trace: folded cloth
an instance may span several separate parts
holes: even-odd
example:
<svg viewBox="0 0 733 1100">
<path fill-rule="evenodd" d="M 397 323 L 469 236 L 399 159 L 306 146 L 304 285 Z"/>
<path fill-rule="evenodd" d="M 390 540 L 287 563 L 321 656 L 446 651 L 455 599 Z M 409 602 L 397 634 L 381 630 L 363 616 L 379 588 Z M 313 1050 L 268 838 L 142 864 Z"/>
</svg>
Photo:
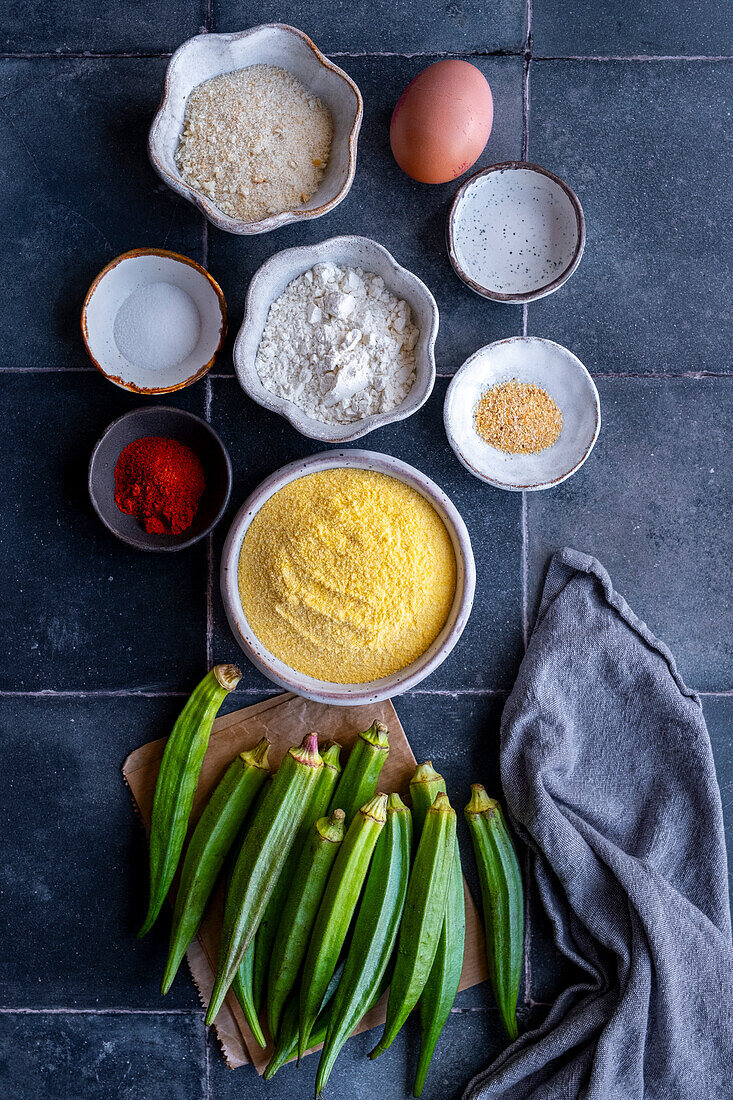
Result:
<svg viewBox="0 0 733 1100">
<path fill-rule="evenodd" d="M 463 1100 L 534 1098 L 538 1100 L 625 1100 L 629 1098 L 717 1100 L 733 1096 L 733 952 L 722 809 L 709 738 L 698 697 L 684 686 L 668 648 L 656 639 L 612 587 L 608 574 L 594 558 L 566 548 L 552 557 L 536 624 L 501 723 L 501 771 L 505 797 L 518 834 L 527 844 L 540 899 L 551 920 L 558 950 L 584 971 L 584 979 L 560 995 L 540 1029 L 524 1034 L 467 1087 Z"/>
</svg>

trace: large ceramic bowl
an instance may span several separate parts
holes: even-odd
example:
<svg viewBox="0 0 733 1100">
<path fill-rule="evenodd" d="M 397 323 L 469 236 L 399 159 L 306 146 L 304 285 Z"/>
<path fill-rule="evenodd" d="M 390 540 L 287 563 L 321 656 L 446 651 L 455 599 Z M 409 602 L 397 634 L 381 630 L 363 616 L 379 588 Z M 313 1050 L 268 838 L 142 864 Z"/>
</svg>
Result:
<svg viewBox="0 0 733 1100">
<path fill-rule="evenodd" d="M 274 22 L 231 34 L 202 34 L 188 40 L 173 55 L 167 69 L 162 100 L 151 127 L 148 142 L 149 157 L 155 171 L 170 188 L 194 204 L 218 228 L 240 235 L 252 235 L 270 231 L 288 223 L 320 217 L 335 208 L 344 198 L 351 187 L 356 167 L 357 141 L 363 113 L 362 97 L 356 84 L 345 72 L 324 56 L 301 30 Z M 288 70 L 311 92 L 327 104 L 333 117 L 334 133 L 330 159 L 323 179 L 318 189 L 303 206 L 272 215 L 255 223 L 233 218 L 223 212 L 205 195 L 183 180 L 174 158 L 182 130 L 187 97 L 197 85 L 211 78 L 256 64 L 272 65 Z"/>
<path fill-rule="evenodd" d="M 223 600 L 230 626 L 240 646 L 256 668 L 277 685 L 307 698 L 334 705 L 369 704 L 395 696 L 413 688 L 441 664 L 456 645 L 470 615 L 475 587 L 475 566 L 469 535 L 461 516 L 446 494 L 431 480 L 415 468 L 391 456 L 355 449 L 321 453 L 285 466 L 264 480 L 239 510 L 226 539 L 222 558 L 220 582 Z M 287 484 L 303 476 L 324 470 L 345 467 L 372 470 L 397 478 L 412 487 L 429 501 L 443 520 L 451 538 L 457 565 L 456 591 L 451 611 L 440 633 L 428 649 L 413 663 L 388 677 L 361 684 L 339 684 L 315 679 L 294 670 L 267 650 L 252 631 L 242 608 L 238 586 L 238 565 L 243 540 L 254 517 L 267 500 Z"/>
<path fill-rule="evenodd" d="M 435 380 L 434 348 L 439 322 L 438 308 L 431 292 L 418 277 L 397 263 L 388 250 L 369 238 L 357 236 L 339 236 L 315 244 L 287 249 L 274 255 L 261 266 L 250 281 L 245 306 L 244 320 L 235 342 L 233 356 L 235 372 L 245 392 L 260 405 L 282 415 L 303 435 L 323 442 L 342 443 L 355 440 L 384 425 L 407 418 L 426 402 L 432 391 Z M 415 349 L 416 375 L 412 388 L 403 402 L 389 412 L 374 414 L 361 420 L 344 424 L 327 423 L 312 418 L 292 402 L 278 396 L 264 386 L 256 369 L 257 353 L 272 302 L 280 296 L 290 282 L 316 264 L 326 262 L 378 273 L 388 290 L 409 304 L 420 333 Z"/>
</svg>

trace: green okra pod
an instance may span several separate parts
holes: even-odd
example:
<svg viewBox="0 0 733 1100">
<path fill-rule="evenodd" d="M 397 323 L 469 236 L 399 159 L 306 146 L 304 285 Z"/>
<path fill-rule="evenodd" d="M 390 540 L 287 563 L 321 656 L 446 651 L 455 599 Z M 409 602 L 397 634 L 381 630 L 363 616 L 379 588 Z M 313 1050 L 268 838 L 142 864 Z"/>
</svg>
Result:
<svg viewBox="0 0 733 1100">
<path fill-rule="evenodd" d="M 228 853 L 237 836 L 251 805 L 269 774 L 268 757 L 270 741 L 264 736 L 253 749 L 239 754 L 229 766 L 210 798 L 196 826 L 185 854 L 175 905 L 167 964 L 161 987 L 163 995 L 169 990 L 184 954 L 200 925 L 210 896 Z"/>
<path fill-rule="evenodd" d="M 267 997 L 268 1024 L 272 1035 L 278 1034 L 281 1013 L 294 987 L 308 948 L 309 940 L 332 866 L 344 837 L 344 811 L 337 808 L 330 816 L 321 818 L 313 825 L 292 877 L 272 952 Z"/>
<path fill-rule="evenodd" d="M 374 850 L 342 976 L 334 999 L 324 1046 L 321 1054 L 316 1081 L 316 1096 L 320 1096 L 342 1047 L 366 1013 L 381 994 L 399 929 L 409 878 L 412 837 L 412 821 L 410 812 L 397 794 L 390 794 L 387 801 L 386 823 Z"/>
<path fill-rule="evenodd" d="M 346 828 L 348 829 L 357 812 L 374 796 L 381 771 L 389 754 L 388 728 L 376 719 L 367 730 L 359 734 L 329 805 L 329 813 L 336 808 L 344 809 L 346 817 Z"/>
<path fill-rule="evenodd" d="M 241 1007 L 254 1038 L 263 1047 L 267 1044 L 260 1021 L 259 1009 L 255 1001 L 253 989 L 253 980 L 255 941 L 253 938 L 241 961 L 232 983 L 232 989 Z M 245 826 L 245 831 L 256 817 L 273 781 L 273 777 L 271 773 L 258 793 Z M 234 866 L 230 861 L 226 887 L 228 891 Z M 240 848 L 245 834 L 244 831 L 240 837 Z"/>
<path fill-rule="evenodd" d="M 312 1030 L 327 986 L 336 968 L 338 958 L 345 941 L 376 843 L 386 821 L 387 795 L 378 795 L 371 799 L 356 815 L 339 850 L 319 908 L 303 968 L 300 992 L 299 1039 L 299 1058 L 308 1049 Z"/>
<path fill-rule="evenodd" d="M 266 1048 L 266 1041 L 259 1018 L 253 995 L 253 987 L 252 974 L 254 959 L 254 939 L 247 948 L 232 982 L 232 989 L 241 1007 L 248 1025 L 256 1041 L 261 1048 Z"/>
<path fill-rule="evenodd" d="M 523 959 L 524 911 L 522 876 L 515 850 L 498 801 L 489 797 L 481 784 L 472 784 L 470 800 L 465 809 L 465 815 L 471 835 L 477 862 L 481 890 L 490 980 L 504 1026 L 511 1040 L 516 1039 L 518 1034 L 516 1011 Z"/>
<path fill-rule="evenodd" d="M 327 815 L 329 804 L 341 773 L 340 760 L 340 746 L 331 740 L 318 745 L 323 765 L 313 789 L 302 823 L 287 857 L 284 861 L 255 937 L 253 980 L 253 993 L 255 1002 L 260 1012 L 265 1002 L 273 947 L 280 927 L 284 907 L 301 854 L 316 821 Z M 271 1035 L 277 1035 L 277 1023 L 270 1021 Z"/>
<path fill-rule="evenodd" d="M 254 936 L 280 869 L 300 826 L 322 763 L 318 750 L 316 733 L 306 735 L 301 746 L 291 748 L 284 758 L 256 815 L 246 834 L 233 871 L 225 902 L 217 972 L 205 1022 L 212 1023 L 248 947 Z"/>
<path fill-rule="evenodd" d="M 382 1037 L 369 1058 L 375 1058 L 390 1046 L 410 1013 L 418 1003 L 433 965 L 441 934 L 452 867 L 455 857 L 456 815 L 446 795 L 440 792 L 427 813 L 408 886 L 387 1010 L 387 1017 Z"/>
<path fill-rule="evenodd" d="M 151 819 L 149 869 L 150 884 L 149 905 L 146 917 L 137 935 L 141 937 L 148 932 L 156 920 L 174 877 L 183 847 L 200 772 L 215 718 L 225 697 L 234 689 L 241 678 L 241 671 L 233 665 L 216 665 L 203 679 L 192 692 L 176 722 L 166 744 L 157 779 Z"/>
<path fill-rule="evenodd" d="M 442 928 L 436 956 L 418 1005 L 421 1037 L 418 1064 L 413 1092 L 416 1097 L 420 1096 L 425 1083 L 435 1047 L 454 1003 L 461 977 L 465 943 L 465 896 L 459 848 L 457 839 Z M 416 827 L 421 829 L 428 811 L 438 794 L 446 792 L 445 780 L 428 762 L 416 769 L 410 785 L 410 790 Z"/>
<path fill-rule="evenodd" d="M 262 1076 L 268 1080 L 286 1063 L 297 1056 L 298 1050 L 299 1020 L 299 998 L 295 993 L 288 1001 L 282 1013 L 273 1055 Z M 320 1011 L 312 1032 L 312 1044 L 317 1045 L 324 1040 L 330 1016 L 332 1000 L 344 968 L 340 964 L 330 981 L 322 1002 Z"/>
</svg>

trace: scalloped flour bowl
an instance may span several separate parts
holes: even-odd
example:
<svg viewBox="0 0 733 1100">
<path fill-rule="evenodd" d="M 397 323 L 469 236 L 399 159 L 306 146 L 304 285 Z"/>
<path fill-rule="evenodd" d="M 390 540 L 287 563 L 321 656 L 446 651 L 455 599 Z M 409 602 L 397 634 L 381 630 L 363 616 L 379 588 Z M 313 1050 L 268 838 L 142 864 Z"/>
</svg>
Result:
<svg viewBox="0 0 733 1100">
<path fill-rule="evenodd" d="M 319 51 L 312 41 L 301 30 L 284 24 L 272 23 L 229 34 L 202 34 L 189 39 L 173 55 L 167 69 L 162 100 L 149 131 L 148 150 L 151 164 L 161 178 L 171 189 L 191 202 L 218 228 L 238 235 L 252 235 L 267 232 L 293 222 L 318 218 L 334 209 L 344 198 L 351 187 L 356 167 L 357 143 L 363 112 L 362 94 L 352 79 Z M 207 197 L 184 181 L 175 162 L 175 155 L 183 125 L 186 101 L 195 86 L 216 76 L 256 64 L 274 65 L 288 70 L 311 92 L 329 106 L 333 117 L 334 133 L 331 154 L 325 175 L 318 189 L 302 207 L 282 212 L 256 222 L 248 222 L 228 216 Z"/>
<path fill-rule="evenodd" d="M 415 468 L 393 457 L 365 450 L 355 449 L 320 453 L 287 465 L 265 479 L 245 502 L 235 517 L 224 546 L 220 576 L 221 592 L 229 623 L 235 638 L 253 665 L 275 684 L 306 698 L 333 705 L 369 704 L 396 696 L 413 688 L 440 665 L 456 645 L 468 620 L 473 602 L 476 576 L 474 559 L 469 534 L 459 512 L 447 496 L 432 480 Z M 361 684 L 337 684 L 315 679 L 294 670 L 267 650 L 252 631 L 242 608 L 238 585 L 238 565 L 243 540 L 254 517 L 267 500 L 287 484 L 301 477 L 318 471 L 344 467 L 374 470 L 396 478 L 411 486 L 431 503 L 444 522 L 452 542 L 457 564 L 456 591 L 448 618 L 437 638 L 415 662 L 388 677 Z"/>
<path fill-rule="evenodd" d="M 241 386 L 252 399 L 264 407 L 283 416 L 303 435 L 323 442 L 340 443 L 356 440 L 377 428 L 409 417 L 425 403 L 432 392 L 436 375 L 434 349 L 439 323 L 438 307 L 429 289 L 416 275 L 399 265 L 388 250 L 371 239 L 357 236 L 340 236 L 316 244 L 286 249 L 274 255 L 259 268 L 249 284 L 243 322 L 235 342 L 233 354 L 234 368 Z M 326 261 L 377 273 L 391 292 L 409 304 L 420 333 L 415 349 L 416 375 L 412 388 L 403 402 L 388 412 L 375 414 L 358 421 L 342 424 L 326 423 L 309 417 L 294 403 L 275 394 L 263 385 L 256 368 L 256 356 L 272 302 L 280 296 L 291 281 L 318 263 Z"/>
</svg>

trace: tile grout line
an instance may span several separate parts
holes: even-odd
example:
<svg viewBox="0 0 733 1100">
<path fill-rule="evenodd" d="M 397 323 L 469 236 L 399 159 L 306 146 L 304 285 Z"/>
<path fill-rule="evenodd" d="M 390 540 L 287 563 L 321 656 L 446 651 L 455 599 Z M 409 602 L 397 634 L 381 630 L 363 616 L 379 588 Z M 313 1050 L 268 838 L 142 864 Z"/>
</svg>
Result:
<svg viewBox="0 0 733 1100">
<path fill-rule="evenodd" d="M 0 61 L 7 60 L 158 60 L 172 58 L 172 51 L 147 52 L 143 51 L 70 51 L 66 52 L 50 51 L 1 51 Z M 395 58 L 399 59 L 471 57 L 482 58 L 517 58 L 523 56 L 525 50 L 521 49 L 429 51 L 425 52 L 373 51 L 356 52 L 342 51 L 332 51 L 327 55 L 333 58 Z M 540 55 L 534 55 L 533 60 L 555 62 L 575 61 L 580 62 L 728 62 L 733 61 L 733 55 Z M 205 33 L 211 28 L 205 28 Z"/>
<path fill-rule="evenodd" d="M 206 560 L 205 635 L 205 659 L 207 669 L 212 667 L 213 661 L 213 633 L 214 629 L 213 616 L 214 562 L 213 532 L 210 532 L 206 539 Z M 201 230 L 202 266 L 208 270 L 209 245 L 208 220 L 201 214 L 202 225 Z M 211 424 L 211 413 L 213 393 L 211 375 L 207 374 L 205 382 L 204 420 Z M 211 0 L 207 0 L 207 30 L 210 29 L 210 12 Z"/>
<path fill-rule="evenodd" d="M 529 158 L 530 116 L 530 70 L 532 58 L 532 40 L 533 0 L 526 0 L 526 16 L 527 24 L 523 71 L 522 97 L 523 111 L 523 127 L 522 160 L 526 162 Z M 522 490 L 521 519 L 521 604 L 523 648 L 526 652 L 528 641 L 528 538 L 527 515 L 527 492 Z M 528 303 L 522 303 L 522 335 L 526 337 L 528 333 Z"/>
<path fill-rule="evenodd" d="M 534 55 L 534 60 L 540 61 L 561 62 L 567 61 L 580 62 L 630 62 L 634 63 L 645 62 L 725 62 L 733 60 L 733 55 L 642 55 Z"/>
<path fill-rule="evenodd" d="M 532 40 L 533 0 L 526 0 L 526 16 L 527 22 L 522 85 L 523 127 L 522 138 L 522 161 L 529 161 L 530 115 L 531 98 L 530 93 L 530 72 L 532 57 Z M 523 489 L 521 497 L 521 611 L 523 648 L 526 653 L 528 642 L 528 567 L 527 491 Z M 524 854 L 524 874 L 526 894 L 524 921 L 525 934 L 523 948 L 524 976 L 524 1000 L 526 1006 L 532 999 L 532 983 L 531 952 L 532 930 L 530 915 L 531 880 L 529 874 L 529 849 Z M 522 308 L 522 333 L 525 338 L 528 334 L 528 303 L 524 302 Z"/>
<path fill-rule="evenodd" d="M 528 524 L 528 496 L 527 491 L 522 491 L 521 526 L 522 537 L 521 541 L 522 609 L 522 630 L 523 646 L 525 653 L 528 647 L 529 635 L 528 590 L 528 551 L 529 547 Z"/>
<path fill-rule="evenodd" d="M 593 378 L 627 380 L 643 379 L 656 380 L 697 380 L 716 379 L 733 381 L 733 372 L 697 371 L 688 371 L 676 373 L 666 372 L 613 372 L 595 371 L 590 373 Z M 96 374 L 96 369 L 92 366 L 75 367 L 71 366 L 12 366 L 0 365 L 0 374 L 32 374 L 65 373 L 81 373 Z M 213 381 L 236 381 L 235 373 L 212 372 L 207 375 L 207 379 Z M 435 377 L 450 379 L 454 377 L 454 373 L 438 371 Z M 529 307 L 525 304 L 523 308 L 523 329 L 525 328 L 524 313 Z"/>
<path fill-rule="evenodd" d="M 0 1015 L 134 1015 L 157 1016 L 203 1016 L 203 1009 L 172 1009 L 94 1008 L 62 1007 L 23 1007 L 1 1006 Z"/>
<path fill-rule="evenodd" d="M 0 690 L 0 698 L 37 698 L 41 699 L 68 698 L 188 698 L 191 692 L 171 690 L 150 691 L 130 689 L 69 690 L 59 689 L 45 689 L 35 691 L 13 690 Z M 455 697 L 462 696 L 493 697 L 502 697 L 510 694 L 512 688 L 457 688 L 453 689 L 423 688 L 413 688 L 403 694 L 407 696 L 420 695 Z M 271 687 L 237 687 L 237 693 L 241 695 L 257 695 L 264 696 L 283 693 L 283 689 L 275 686 Z M 733 689 L 725 689 L 716 691 L 698 690 L 691 688 L 701 698 L 726 698 L 733 697 Z"/>
<path fill-rule="evenodd" d="M 65 690 L 44 689 L 36 691 L 24 691 L 0 690 L 0 698 L 154 698 L 187 698 L 190 693 L 185 691 L 137 691 L 133 689 Z M 455 697 L 462 695 L 489 696 L 505 696 L 509 694 L 510 688 L 467 688 L 445 689 L 415 688 L 403 694 L 408 695 L 431 695 Z M 237 693 L 264 696 L 283 693 L 285 689 L 274 687 L 237 687 Z"/>
</svg>

